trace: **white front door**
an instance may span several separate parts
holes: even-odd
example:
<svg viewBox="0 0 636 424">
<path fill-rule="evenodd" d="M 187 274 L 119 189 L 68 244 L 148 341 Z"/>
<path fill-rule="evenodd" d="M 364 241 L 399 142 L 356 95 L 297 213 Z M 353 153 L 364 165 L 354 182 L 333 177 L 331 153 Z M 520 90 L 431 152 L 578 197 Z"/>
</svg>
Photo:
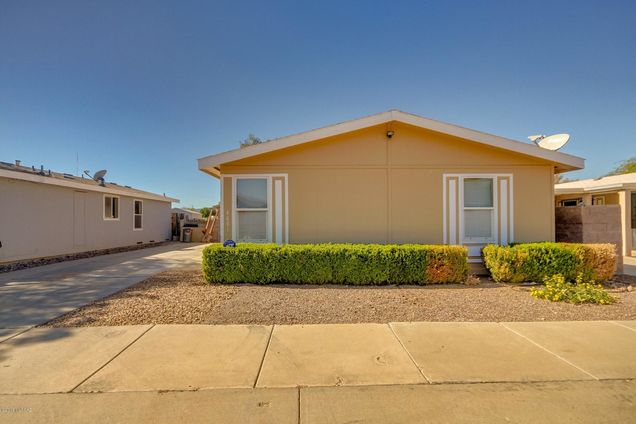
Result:
<svg viewBox="0 0 636 424">
<path fill-rule="evenodd" d="M 444 187 L 443 210 L 443 239 L 445 244 L 464 245 L 469 249 L 469 262 L 481 262 L 481 249 L 488 244 L 497 244 L 506 245 L 513 241 L 512 188 L 512 174 L 445 174 L 443 178 Z"/>
</svg>

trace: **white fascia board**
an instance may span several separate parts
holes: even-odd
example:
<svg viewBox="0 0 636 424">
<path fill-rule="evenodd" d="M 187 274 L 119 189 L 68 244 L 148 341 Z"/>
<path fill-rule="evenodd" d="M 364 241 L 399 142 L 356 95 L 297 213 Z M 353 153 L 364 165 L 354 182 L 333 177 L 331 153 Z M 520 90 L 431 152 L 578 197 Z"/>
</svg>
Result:
<svg viewBox="0 0 636 424">
<path fill-rule="evenodd" d="M 571 194 L 589 192 L 597 192 L 604 191 L 602 192 L 616 191 L 626 189 L 636 189 L 636 184 L 622 183 L 617 183 L 615 184 L 610 184 L 588 187 L 573 187 L 561 188 L 555 187 L 555 194 Z"/>
<path fill-rule="evenodd" d="M 198 165 L 200 170 L 210 173 L 214 173 L 213 169 L 218 167 L 222 164 L 261 154 L 302 144 L 308 142 L 342 134 L 364 128 L 392 121 L 391 117 L 392 111 L 382 113 L 325 127 L 272 140 L 262 143 L 232 150 L 218 154 L 208 156 L 198 159 Z"/>
<path fill-rule="evenodd" d="M 198 166 L 201 171 L 217 176 L 218 167 L 222 164 L 273 151 L 294 146 L 308 142 L 394 121 L 400 122 L 481 143 L 490 146 L 507 150 L 561 164 L 565 166 L 564 170 L 584 169 L 584 159 L 579 157 L 559 152 L 543 149 L 537 146 L 477 131 L 395 110 L 385 112 L 281 138 L 264 143 L 236 149 L 198 159 Z"/>
<path fill-rule="evenodd" d="M 132 193 L 125 190 L 119 190 L 115 188 L 96 186 L 75 182 L 71 180 L 64 180 L 56 178 L 20 172 L 16 172 L 7 170 L 0 170 L 0 177 L 37 183 L 46 184 L 69 188 L 84 191 L 91 191 L 130 197 L 141 199 L 178 203 L 179 199 L 172 198 L 148 193 L 142 193 L 138 192 Z"/>
</svg>

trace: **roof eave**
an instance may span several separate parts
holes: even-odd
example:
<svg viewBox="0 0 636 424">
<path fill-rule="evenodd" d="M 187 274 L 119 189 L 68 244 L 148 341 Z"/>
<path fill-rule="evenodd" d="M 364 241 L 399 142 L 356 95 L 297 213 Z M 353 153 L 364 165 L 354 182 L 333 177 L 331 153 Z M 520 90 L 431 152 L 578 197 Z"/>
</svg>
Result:
<svg viewBox="0 0 636 424">
<path fill-rule="evenodd" d="M 114 187 L 91 185 L 44 176 L 40 175 L 8 170 L 0 170 L 0 177 L 18 180 L 70 188 L 81 191 L 90 191 L 123 196 L 134 198 L 179 203 L 179 199 L 173 198 L 152 193 L 134 193 Z"/>
<path fill-rule="evenodd" d="M 222 164 L 293 146 L 389 122 L 396 121 L 480 143 L 490 146 L 549 161 L 555 164 L 557 173 L 565 172 L 584 168 L 585 160 L 579 157 L 555 151 L 546 150 L 534 145 L 485 133 L 395 110 L 391 110 L 374 115 L 272 140 L 265 143 L 240 148 L 205 157 L 198 159 L 198 165 L 200 170 L 218 178 L 217 174 L 214 170 L 219 168 Z"/>
<path fill-rule="evenodd" d="M 216 178 L 220 178 L 220 163 L 215 163 L 211 156 L 201 158 L 197 160 L 197 165 L 199 170 L 203 172 Z"/>
<path fill-rule="evenodd" d="M 636 189 L 636 183 L 617 183 L 615 184 L 608 184 L 599 186 L 587 187 L 580 187 L 582 186 L 575 187 L 561 188 L 555 187 L 555 194 L 573 194 L 577 193 L 598 192 L 606 192 L 613 191 L 630 190 Z"/>
</svg>

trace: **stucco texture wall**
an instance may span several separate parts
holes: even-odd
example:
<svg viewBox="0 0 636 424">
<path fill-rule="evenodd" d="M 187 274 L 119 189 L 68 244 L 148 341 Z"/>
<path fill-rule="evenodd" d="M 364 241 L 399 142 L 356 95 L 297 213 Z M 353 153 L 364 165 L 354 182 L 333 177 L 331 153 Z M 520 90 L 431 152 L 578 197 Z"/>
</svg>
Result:
<svg viewBox="0 0 636 424">
<path fill-rule="evenodd" d="M 0 262 L 4 262 L 133 245 L 153 241 L 163 241 L 170 238 L 170 203 L 143 199 L 143 230 L 133 232 L 133 197 L 120 196 L 120 220 L 107 221 L 103 219 L 103 193 L 87 191 L 78 191 L 73 189 L 4 178 L 0 178 L 0 256 Z"/>
<path fill-rule="evenodd" d="M 514 238 L 517 242 L 554 240 L 553 166 L 548 162 L 401 123 L 377 126 L 221 165 L 221 174 L 255 174 L 288 173 L 289 207 L 289 241 L 294 243 L 337 242 L 418 243 L 443 243 L 443 173 L 508 173 L 513 175 Z M 222 181 L 224 194 L 224 235 L 231 234 L 231 185 L 228 177 Z M 396 133 L 390 140 L 386 136 L 387 128 Z"/>
</svg>

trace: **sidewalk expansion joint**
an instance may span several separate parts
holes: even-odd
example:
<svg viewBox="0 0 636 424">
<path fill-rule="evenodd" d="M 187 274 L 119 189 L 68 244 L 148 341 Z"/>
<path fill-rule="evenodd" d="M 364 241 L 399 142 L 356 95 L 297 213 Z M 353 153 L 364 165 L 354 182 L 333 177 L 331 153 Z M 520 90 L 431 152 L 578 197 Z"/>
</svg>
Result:
<svg viewBox="0 0 636 424">
<path fill-rule="evenodd" d="M 632 331 L 636 331 L 636 329 L 630 327 L 622 324 L 619 322 L 613 321 L 609 321 L 609 322 L 618 326 L 624 328 L 628 329 Z"/>
<path fill-rule="evenodd" d="M 256 378 L 254 382 L 253 388 L 256 388 L 259 379 L 263 368 L 267 353 L 269 349 L 270 344 L 273 334 L 275 328 L 275 324 L 273 324 L 267 342 L 259 368 L 257 374 Z"/>
<path fill-rule="evenodd" d="M 128 344 L 119 352 L 107 361 L 101 366 L 99 367 L 93 372 L 70 390 L 69 389 L 69 393 L 73 392 L 80 386 L 104 368 L 114 360 L 118 357 L 131 346 L 135 343 L 141 338 L 149 331 L 154 328 L 156 324 L 152 324 L 149 328 L 144 331 L 137 337 L 133 341 Z"/>
<path fill-rule="evenodd" d="M 500 325 L 517 335 L 523 338 L 531 343 L 547 352 L 561 360 L 571 366 L 588 375 L 599 382 L 600 378 L 598 377 L 559 355 L 551 351 L 545 347 L 526 336 L 505 325 L 504 323 L 500 323 Z"/>
<path fill-rule="evenodd" d="M 23 334 L 32 329 L 36 327 L 34 326 L 29 326 L 3 340 L 0 341 L 0 343 L 3 343 L 8 341 L 22 334 Z M 7 329 L 12 330 L 11 328 L 0 328 L 3 329 Z"/>
<path fill-rule="evenodd" d="M 302 423 L 301 422 L 301 389 L 299 386 L 297 390 L 298 396 L 298 402 L 297 406 L 298 412 L 297 419 L 298 424 Z"/>
<path fill-rule="evenodd" d="M 388 326 L 392 334 L 393 334 L 397 341 L 406 353 L 414 365 L 425 380 L 426 383 L 431 384 L 431 380 L 426 376 L 421 368 L 420 368 L 411 354 L 402 342 L 395 332 L 390 322 L 386 324 Z"/>
</svg>

